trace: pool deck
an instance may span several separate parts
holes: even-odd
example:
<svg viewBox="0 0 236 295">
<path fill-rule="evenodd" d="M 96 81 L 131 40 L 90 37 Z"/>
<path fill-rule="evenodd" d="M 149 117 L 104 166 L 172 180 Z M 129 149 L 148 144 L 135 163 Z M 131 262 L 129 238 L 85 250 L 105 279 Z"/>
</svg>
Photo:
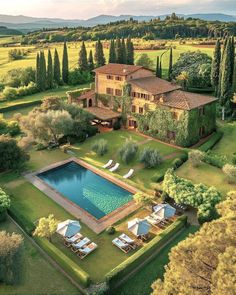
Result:
<svg viewBox="0 0 236 295">
<path fill-rule="evenodd" d="M 136 204 L 134 200 L 133 200 L 118 208 L 109 214 L 99 219 L 97 219 L 92 215 L 88 213 L 88 212 L 66 198 L 57 191 L 48 185 L 37 176 L 38 174 L 52 169 L 73 161 L 97 174 L 128 191 L 134 194 L 140 191 L 139 190 L 105 172 L 77 158 L 73 157 L 66 160 L 55 163 L 46 167 L 35 172 L 24 175 L 26 179 L 30 182 L 41 191 L 53 200 L 78 219 L 79 219 L 89 227 L 96 233 L 98 234 L 105 230 L 109 226 L 115 223 L 121 219 L 125 217 L 139 208 L 141 206 Z"/>
</svg>

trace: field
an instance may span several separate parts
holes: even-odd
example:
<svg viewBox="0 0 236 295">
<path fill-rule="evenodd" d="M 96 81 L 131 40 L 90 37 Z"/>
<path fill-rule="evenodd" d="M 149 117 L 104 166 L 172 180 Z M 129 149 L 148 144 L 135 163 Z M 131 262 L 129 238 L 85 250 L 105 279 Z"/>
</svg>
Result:
<svg viewBox="0 0 236 295">
<path fill-rule="evenodd" d="M 65 295 L 70 294 L 80 294 L 77 288 L 75 287 L 53 266 L 42 256 L 29 240 L 25 238 L 24 241 L 24 264 L 21 270 L 22 276 L 20 284 L 13 286 L 0 285 L 0 295 L 13 294 L 54 294 L 56 289 L 57 294 Z M 8 232 L 14 232 L 21 233 L 14 223 L 8 220 L 0 224 L 0 230 L 5 230 Z"/>
<path fill-rule="evenodd" d="M 13 61 L 9 62 L 8 57 L 8 52 L 12 47 L 0 47 L 0 79 L 8 72 L 6 71 L 16 68 L 35 67 L 35 63 L 36 55 L 39 50 L 45 50 L 50 49 L 53 51 L 56 47 L 61 58 L 62 56 L 62 50 L 63 48 L 61 43 L 54 43 L 56 44 L 42 45 L 13 47 L 15 48 L 23 49 L 28 52 L 27 57 L 21 60 Z M 177 42 L 173 41 L 168 43 L 168 44 L 173 46 L 173 61 L 175 62 L 178 58 L 180 54 L 186 51 L 193 51 L 200 50 L 205 53 L 212 55 L 213 49 L 212 47 L 199 47 L 195 44 L 185 44 L 181 45 Z M 68 42 L 69 68 L 72 69 L 76 67 L 78 62 L 78 56 L 81 44 L 80 42 Z M 135 60 L 143 53 L 147 53 L 153 62 L 153 69 L 155 68 L 157 55 L 159 56 L 166 50 L 136 50 L 135 53 Z M 163 73 L 166 74 L 167 72 L 169 55 L 168 53 L 163 56 L 163 64 L 162 62 L 163 69 Z M 162 41 L 154 41 L 134 40 L 135 44 L 141 45 L 145 45 L 159 43 Z M 94 42 L 86 42 L 87 50 L 93 49 L 94 52 Z M 105 48 L 104 51 L 106 59 L 108 59 L 108 49 Z"/>
</svg>

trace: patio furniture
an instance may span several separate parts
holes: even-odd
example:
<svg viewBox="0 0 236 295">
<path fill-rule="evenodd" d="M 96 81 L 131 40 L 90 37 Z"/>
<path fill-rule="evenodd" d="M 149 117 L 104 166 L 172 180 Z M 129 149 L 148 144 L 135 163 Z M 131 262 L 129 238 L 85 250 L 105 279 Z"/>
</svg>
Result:
<svg viewBox="0 0 236 295">
<path fill-rule="evenodd" d="M 164 223 L 163 225 L 162 221 L 155 219 L 151 216 L 147 216 L 145 219 L 153 226 L 157 228 L 164 228 Z"/>
<path fill-rule="evenodd" d="M 131 249 L 130 245 L 125 242 L 124 242 L 120 239 L 119 238 L 116 238 L 112 241 L 113 245 L 114 245 L 120 249 L 122 251 L 127 254 Z"/>
<path fill-rule="evenodd" d="M 128 228 L 134 235 L 138 237 L 139 236 L 144 236 L 148 234 L 151 227 L 150 223 L 145 219 L 142 219 L 136 218 L 128 222 Z"/>
<path fill-rule="evenodd" d="M 63 222 L 59 223 L 58 223 L 56 232 L 61 235 L 65 238 L 69 238 L 80 232 L 81 228 L 79 221 L 75 220 L 71 220 L 69 219 Z"/>
<path fill-rule="evenodd" d="M 170 205 L 168 204 L 158 204 L 153 207 L 153 216 L 154 214 L 158 217 L 162 219 L 166 219 L 174 216 L 176 212 L 176 209 Z"/>
<path fill-rule="evenodd" d="M 74 243 L 79 241 L 77 240 L 81 240 L 83 239 L 83 235 L 80 233 L 78 233 L 73 236 L 69 238 L 65 238 L 65 242 L 64 242 L 67 247 L 69 247 Z"/>
<path fill-rule="evenodd" d="M 72 244 L 72 247 L 71 248 L 74 253 L 77 253 L 79 250 L 80 249 L 87 245 L 91 242 L 89 238 L 85 237 L 85 238 L 81 240 L 77 243 Z"/>
<path fill-rule="evenodd" d="M 91 243 L 84 248 L 80 249 L 79 250 L 77 255 L 82 259 L 84 258 L 92 252 L 98 247 L 97 244 L 96 244 L 93 242 Z"/>
<path fill-rule="evenodd" d="M 129 178 L 133 175 L 134 171 L 134 169 L 130 169 L 128 173 L 123 176 L 124 179 L 128 179 Z"/>
<path fill-rule="evenodd" d="M 115 166 L 109 169 L 110 172 L 114 172 L 119 168 L 120 164 L 118 163 L 116 163 Z"/>
<path fill-rule="evenodd" d="M 113 162 L 113 160 L 109 160 L 106 164 L 102 166 L 102 167 L 106 169 L 107 168 L 111 166 Z"/>
<path fill-rule="evenodd" d="M 160 222 L 164 224 L 164 225 L 170 223 L 164 218 L 162 218 L 154 213 L 153 213 L 149 216 L 154 219 L 155 219 L 155 220 Z"/>
<path fill-rule="evenodd" d="M 132 239 L 127 235 L 123 233 L 119 236 L 119 239 L 130 245 L 130 246 L 132 249 L 136 249 L 137 247 L 137 243 L 136 245 L 135 240 Z"/>
</svg>

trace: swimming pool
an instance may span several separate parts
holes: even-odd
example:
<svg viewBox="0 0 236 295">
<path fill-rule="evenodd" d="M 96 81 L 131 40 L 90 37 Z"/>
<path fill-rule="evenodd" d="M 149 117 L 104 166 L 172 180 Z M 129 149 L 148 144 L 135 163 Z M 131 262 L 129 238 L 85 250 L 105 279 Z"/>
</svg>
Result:
<svg viewBox="0 0 236 295">
<path fill-rule="evenodd" d="M 85 210 L 97 219 L 99 219 L 103 217 L 132 200 L 132 193 L 115 184 L 73 161 L 41 173 L 36 176 L 39 178 L 66 198 Z"/>
</svg>

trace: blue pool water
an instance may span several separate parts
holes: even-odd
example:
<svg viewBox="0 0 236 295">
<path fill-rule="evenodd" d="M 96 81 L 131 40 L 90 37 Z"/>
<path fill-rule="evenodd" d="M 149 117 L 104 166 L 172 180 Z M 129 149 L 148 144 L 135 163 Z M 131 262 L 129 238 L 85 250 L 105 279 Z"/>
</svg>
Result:
<svg viewBox="0 0 236 295">
<path fill-rule="evenodd" d="M 128 202 L 132 199 L 132 194 L 126 190 L 116 185 L 75 162 L 69 162 L 69 163 L 36 175 L 46 183 L 65 197 L 79 206 L 91 214 L 96 218 L 99 219 L 110 213 Z"/>
</svg>

